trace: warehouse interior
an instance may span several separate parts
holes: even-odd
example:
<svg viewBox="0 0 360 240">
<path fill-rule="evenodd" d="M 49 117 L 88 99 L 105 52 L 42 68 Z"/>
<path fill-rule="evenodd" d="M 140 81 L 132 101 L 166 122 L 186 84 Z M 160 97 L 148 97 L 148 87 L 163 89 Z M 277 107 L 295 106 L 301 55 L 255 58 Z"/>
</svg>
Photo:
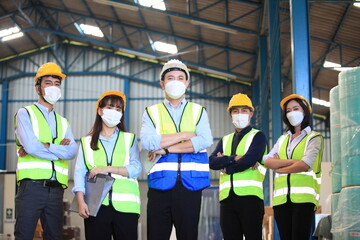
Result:
<svg viewBox="0 0 360 240">
<path fill-rule="evenodd" d="M 170 59 L 179 59 L 189 67 L 191 78 L 186 94 L 186 99 L 201 104 L 208 112 L 214 143 L 208 150 L 209 155 L 223 135 L 234 131 L 226 109 L 230 99 L 234 94 L 245 93 L 252 99 L 255 109 L 252 126 L 265 132 L 270 150 L 284 129 L 279 104 L 282 98 L 292 93 L 300 94 L 309 100 L 313 107 L 313 128 L 324 136 L 325 148 L 322 165 L 321 214 L 335 214 L 338 202 L 343 206 L 355 206 L 359 201 L 360 192 L 348 187 L 360 185 L 359 165 L 360 87 L 360 13 L 360 1 L 354 0 L 160 0 L 151 1 L 132 0 L 13 0 L 0 2 L 0 99 L 1 103 L 0 162 L 0 239 L 13 239 L 14 213 L 14 199 L 16 192 L 15 174 L 17 161 L 13 119 L 18 109 L 37 101 L 33 80 L 37 70 L 45 62 L 56 62 L 67 76 L 62 87 L 62 97 L 56 106 L 56 111 L 69 120 L 76 140 L 88 133 L 95 118 L 95 102 L 104 91 L 115 90 L 123 92 L 128 98 L 125 116 L 127 130 L 136 134 L 141 160 L 145 161 L 147 152 L 141 148 L 140 137 L 141 122 L 145 107 L 163 101 L 164 95 L 159 85 L 159 74 L 163 65 Z M 203 192 L 202 217 L 199 224 L 202 234 L 198 239 L 222 239 L 218 220 L 219 208 L 217 195 L 218 191 L 219 171 L 211 171 L 212 187 Z M 347 207 L 342 209 L 350 218 L 339 216 L 334 220 L 344 223 L 333 231 L 334 239 L 356 239 L 360 234 L 360 221 L 354 217 L 360 214 L 356 208 Z M 139 222 L 139 239 L 146 239 L 147 172 L 143 171 L 139 178 L 141 194 L 141 214 Z M 84 239 L 82 219 L 75 213 L 67 212 L 64 218 L 68 239 Z M 271 206 L 272 184 L 272 172 L 268 170 L 268 176 L 264 183 L 265 206 Z M 66 191 L 65 206 L 69 205 L 73 197 L 72 192 L 75 159 L 69 165 L 69 187 Z M 271 229 L 264 230 L 264 239 L 280 239 L 274 228 L 274 219 L 267 221 Z M 348 232 L 354 234 L 349 237 L 335 235 Z"/>
</svg>

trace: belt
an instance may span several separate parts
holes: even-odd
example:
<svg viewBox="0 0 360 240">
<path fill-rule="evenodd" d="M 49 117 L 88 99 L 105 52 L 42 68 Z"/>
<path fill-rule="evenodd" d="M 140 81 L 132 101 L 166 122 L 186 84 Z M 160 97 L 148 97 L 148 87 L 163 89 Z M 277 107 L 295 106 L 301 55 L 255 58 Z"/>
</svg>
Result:
<svg viewBox="0 0 360 240">
<path fill-rule="evenodd" d="M 62 187 L 62 184 L 55 180 L 35 180 L 29 179 L 25 179 L 20 181 L 21 183 L 27 181 L 33 182 L 39 184 L 40 184 L 44 187 Z"/>
</svg>

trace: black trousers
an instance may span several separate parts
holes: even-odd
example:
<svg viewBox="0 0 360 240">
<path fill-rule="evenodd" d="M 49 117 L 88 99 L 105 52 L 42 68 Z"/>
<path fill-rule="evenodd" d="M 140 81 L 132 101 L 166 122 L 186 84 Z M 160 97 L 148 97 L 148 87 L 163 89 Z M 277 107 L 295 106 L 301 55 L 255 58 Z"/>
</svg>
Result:
<svg viewBox="0 0 360 240">
<path fill-rule="evenodd" d="M 48 240 L 62 240 L 63 222 L 64 211 L 63 208 L 63 197 L 64 191 L 62 187 L 44 187 L 42 183 L 38 181 L 27 180 L 21 182 L 15 199 L 16 219 L 14 236 L 16 240 L 32 240 L 39 217 L 40 218 L 43 230 L 43 239 Z"/>
<path fill-rule="evenodd" d="M 262 222 L 264 214 L 264 205 L 263 200 L 255 196 L 238 196 L 231 190 L 228 198 L 227 198 L 220 202 L 220 223 L 224 240 L 242 240 L 244 235 L 246 240 L 262 240 Z"/>
<path fill-rule="evenodd" d="M 173 224 L 175 226 L 177 239 L 182 240 L 197 240 L 199 218 L 201 203 L 201 190 L 197 191 L 191 191 L 184 187 L 181 182 L 178 182 L 173 189 L 166 191 L 155 190 L 150 188 L 148 192 L 147 219 L 147 240 L 168 240 L 170 237 Z"/>
<path fill-rule="evenodd" d="M 310 238 L 310 234 L 315 212 L 314 209 L 315 205 L 312 203 L 293 203 L 289 201 L 287 203 L 273 207 L 274 211 L 274 217 L 276 221 L 279 230 L 280 238 L 283 240 L 307 240 Z"/>
<path fill-rule="evenodd" d="M 111 204 L 108 206 L 101 205 L 98 213 L 96 217 L 91 216 L 84 220 L 85 232 L 85 236 L 87 240 L 112 240 L 112 235 L 114 240 L 137 240 L 137 231 L 139 214 L 133 213 L 124 213 L 116 211 Z"/>
</svg>

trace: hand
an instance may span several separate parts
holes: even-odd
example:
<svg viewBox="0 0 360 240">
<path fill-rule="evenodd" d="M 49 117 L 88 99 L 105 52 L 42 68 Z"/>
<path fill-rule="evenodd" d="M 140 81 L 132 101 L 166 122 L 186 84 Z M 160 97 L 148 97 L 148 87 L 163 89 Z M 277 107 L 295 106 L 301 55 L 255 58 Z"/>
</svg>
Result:
<svg viewBox="0 0 360 240">
<path fill-rule="evenodd" d="M 20 157 L 24 157 L 28 154 L 27 153 L 23 147 L 21 147 L 18 151 L 18 156 Z"/>
<path fill-rule="evenodd" d="M 241 159 L 243 157 L 240 155 L 236 155 L 238 156 L 235 156 L 234 160 L 237 161 Z"/>
<path fill-rule="evenodd" d="M 66 139 L 64 138 L 60 143 L 60 145 L 69 145 L 71 141 L 70 139 Z"/>
<path fill-rule="evenodd" d="M 226 174 L 226 168 L 222 169 L 221 168 L 220 173 Z"/>
<path fill-rule="evenodd" d="M 189 139 L 196 136 L 196 133 L 192 132 L 182 132 L 183 139 L 186 141 L 187 140 L 191 140 Z"/>
<path fill-rule="evenodd" d="M 225 156 L 224 153 L 222 153 L 218 152 L 217 155 L 217 157 L 221 157 Z"/>
<path fill-rule="evenodd" d="M 278 159 L 280 159 L 278 154 L 276 152 L 273 157 L 273 158 Z"/>
<path fill-rule="evenodd" d="M 251 167 L 253 170 L 259 169 L 258 168 L 259 164 L 257 163 Z"/>
<path fill-rule="evenodd" d="M 154 161 L 156 156 L 156 152 L 148 152 L 148 160 L 152 162 L 153 161 Z"/>
<path fill-rule="evenodd" d="M 108 173 L 107 168 L 108 167 L 95 167 L 92 169 L 91 170 L 88 177 L 90 179 L 94 177 L 98 174 L 104 174 Z"/>
<path fill-rule="evenodd" d="M 45 148 L 49 148 L 50 146 L 50 144 L 49 143 L 45 143 L 41 142 L 44 146 Z"/>
<path fill-rule="evenodd" d="M 83 218 L 88 218 L 90 213 L 87 205 L 83 200 L 81 203 L 78 203 L 78 210 L 79 208 L 78 212 L 79 216 Z"/>
</svg>

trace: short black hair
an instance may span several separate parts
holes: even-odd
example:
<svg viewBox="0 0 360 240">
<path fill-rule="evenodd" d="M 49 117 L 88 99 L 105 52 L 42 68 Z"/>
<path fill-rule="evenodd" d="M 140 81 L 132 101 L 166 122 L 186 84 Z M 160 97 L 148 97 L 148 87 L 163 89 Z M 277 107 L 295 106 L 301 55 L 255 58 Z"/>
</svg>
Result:
<svg viewBox="0 0 360 240">
<path fill-rule="evenodd" d="M 46 75 L 39 77 L 36 82 L 35 85 L 35 86 L 40 85 L 41 85 L 41 82 L 44 77 L 50 77 L 60 80 L 60 85 L 61 83 L 62 77 L 61 77 L 57 75 Z"/>
</svg>

